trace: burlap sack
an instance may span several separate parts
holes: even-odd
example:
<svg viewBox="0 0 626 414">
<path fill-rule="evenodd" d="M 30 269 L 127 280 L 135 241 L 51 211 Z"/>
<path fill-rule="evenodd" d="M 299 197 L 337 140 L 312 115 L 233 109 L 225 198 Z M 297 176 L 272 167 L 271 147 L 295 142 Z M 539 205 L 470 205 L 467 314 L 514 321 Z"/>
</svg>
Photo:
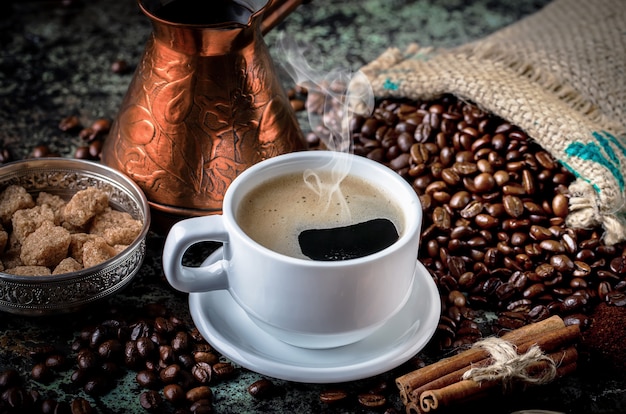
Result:
<svg viewBox="0 0 626 414">
<path fill-rule="evenodd" d="M 626 240 L 625 176 L 626 172 L 626 0 L 556 0 L 541 10 L 481 40 L 453 48 L 439 50 L 412 45 L 404 51 L 392 47 L 361 70 L 372 84 L 376 97 L 431 99 L 446 93 L 473 102 L 482 108 L 518 126 L 578 177 L 570 187 L 570 211 L 566 223 L 573 228 L 604 228 L 604 239 L 607 245 Z"/>
</svg>

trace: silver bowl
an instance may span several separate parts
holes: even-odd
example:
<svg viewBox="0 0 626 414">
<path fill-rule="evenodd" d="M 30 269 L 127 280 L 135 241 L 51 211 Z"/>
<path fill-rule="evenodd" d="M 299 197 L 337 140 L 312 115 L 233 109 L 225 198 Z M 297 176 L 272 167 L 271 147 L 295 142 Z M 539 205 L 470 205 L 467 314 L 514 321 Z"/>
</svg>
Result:
<svg viewBox="0 0 626 414">
<path fill-rule="evenodd" d="M 64 274 L 40 276 L 21 276 L 0 272 L 0 310 L 15 314 L 26 315 L 46 315 L 73 312 L 89 304 L 114 294 L 128 285 L 140 269 L 146 253 L 146 238 L 150 225 L 150 211 L 148 202 L 142 190 L 130 179 L 116 170 L 95 162 L 61 158 L 44 158 L 11 162 L 0 167 L 0 191 L 10 185 L 21 185 L 33 194 L 43 191 L 68 199 L 78 191 L 90 187 L 96 187 L 108 193 L 110 201 L 110 206 L 114 209 L 128 212 L 132 217 L 143 221 L 143 227 L 139 236 L 124 250 L 114 257 L 96 266 Z"/>
</svg>

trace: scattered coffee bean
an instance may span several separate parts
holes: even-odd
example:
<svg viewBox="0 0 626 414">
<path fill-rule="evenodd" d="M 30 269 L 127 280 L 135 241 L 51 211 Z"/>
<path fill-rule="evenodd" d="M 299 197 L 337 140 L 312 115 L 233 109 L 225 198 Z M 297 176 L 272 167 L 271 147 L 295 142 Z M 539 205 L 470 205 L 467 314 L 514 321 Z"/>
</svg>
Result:
<svg viewBox="0 0 626 414">
<path fill-rule="evenodd" d="M 321 392 L 319 397 L 321 402 L 328 404 L 334 404 L 344 400 L 348 397 L 348 393 L 342 389 L 329 389 Z"/>
<path fill-rule="evenodd" d="M 211 400 L 212 396 L 212 390 L 207 386 L 200 386 L 190 389 L 186 394 L 186 399 L 190 402 L 195 402 L 201 400 Z"/>
<path fill-rule="evenodd" d="M 261 399 L 270 397 L 274 394 L 275 386 L 273 382 L 268 379 L 265 378 L 258 380 L 248 386 L 247 390 L 250 395 L 256 398 Z"/>
<path fill-rule="evenodd" d="M 46 145 L 39 145 L 35 147 L 34 147 L 32 151 L 31 156 L 34 158 L 42 158 L 50 156 L 51 152 L 48 146 Z"/>
<path fill-rule="evenodd" d="M 369 408 L 376 408 L 384 406 L 386 403 L 386 399 L 383 395 L 377 394 L 364 393 L 358 395 L 358 402 L 363 406 Z"/>
<path fill-rule="evenodd" d="M 234 367 L 231 363 L 227 362 L 220 362 L 212 366 L 213 374 L 219 379 L 227 379 L 232 377 L 235 373 Z"/>
<path fill-rule="evenodd" d="M 6 148 L 2 147 L 0 147 L 0 164 L 7 163 L 13 161 L 13 158 L 10 151 Z"/>
<path fill-rule="evenodd" d="M 113 73 L 120 74 L 124 74 L 129 72 L 130 68 L 128 64 L 125 60 L 115 60 L 111 65 L 111 70 Z"/>
<path fill-rule="evenodd" d="M 58 126 L 61 131 L 72 131 L 77 129 L 81 127 L 81 125 L 80 121 L 78 117 L 74 115 L 72 115 L 64 118 L 60 121 Z"/>
</svg>

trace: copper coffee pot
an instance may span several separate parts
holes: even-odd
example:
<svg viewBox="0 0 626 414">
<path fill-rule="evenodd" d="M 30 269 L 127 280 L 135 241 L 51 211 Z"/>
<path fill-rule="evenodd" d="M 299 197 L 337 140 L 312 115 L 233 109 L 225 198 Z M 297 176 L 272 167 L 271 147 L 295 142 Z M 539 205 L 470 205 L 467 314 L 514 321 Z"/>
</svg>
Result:
<svg viewBox="0 0 626 414">
<path fill-rule="evenodd" d="M 291 105 L 277 77 L 274 65 L 262 36 L 302 2 L 291 0 L 219 0 L 206 1 L 188 0 L 138 0 L 139 7 L 152 22 L 153 30 L 102 151 L 102 162 L 127 174 L 142 188 L 152 207 L 154 224 L 165 228 L 181 218 L 220 213 L 225 191 L 234 178 L 251 165 L 269 157 L 306 148 L 306 144 Z"/>
</svg>

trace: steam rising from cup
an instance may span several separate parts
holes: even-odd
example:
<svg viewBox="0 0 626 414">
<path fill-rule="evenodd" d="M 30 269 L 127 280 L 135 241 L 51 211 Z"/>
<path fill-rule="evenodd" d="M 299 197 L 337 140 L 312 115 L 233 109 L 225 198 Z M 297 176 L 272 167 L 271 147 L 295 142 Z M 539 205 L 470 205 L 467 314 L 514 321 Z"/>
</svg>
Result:
<svg viewBox="0 0 626 414">
<path fill-rule="evenodd" d="M 295 83 L 307 88 L 309 103 L 313 96 L 323 97 L 323 104 L 321 110 L 315 111 L 309 109 L 307 113 L 310 126 L 313 131 L 322 127 L 329 132 L 320 138 L 328 150 L 339 152 L 352 153 L 353 148 L 350 130 L 350 121 L 355 114 L 366 116 L 370 115 L 374 108 L 374 93 L 369 81 L 361 71 L 353 72 L 348 70 L 334 69 L 323 75 L 311 67 L 307 61 L 301 48 L 283 33 L 279 33 L 276 46 L 279 51 L 280 62 Z M 331 172 L 329 180 L 325 182 L 315 170 L 307 170 L 304 174 L 304 181 L 319 197 L 325 204 L 327 209 L 333 202 L 341 204 L 343 214 L 350 214 L 346 201 L 341 193 L 340 184 L 350 169 L 350 161 L 346 159 L 342 160 L 335 158 L 323 169 Z"/>
</svg>

